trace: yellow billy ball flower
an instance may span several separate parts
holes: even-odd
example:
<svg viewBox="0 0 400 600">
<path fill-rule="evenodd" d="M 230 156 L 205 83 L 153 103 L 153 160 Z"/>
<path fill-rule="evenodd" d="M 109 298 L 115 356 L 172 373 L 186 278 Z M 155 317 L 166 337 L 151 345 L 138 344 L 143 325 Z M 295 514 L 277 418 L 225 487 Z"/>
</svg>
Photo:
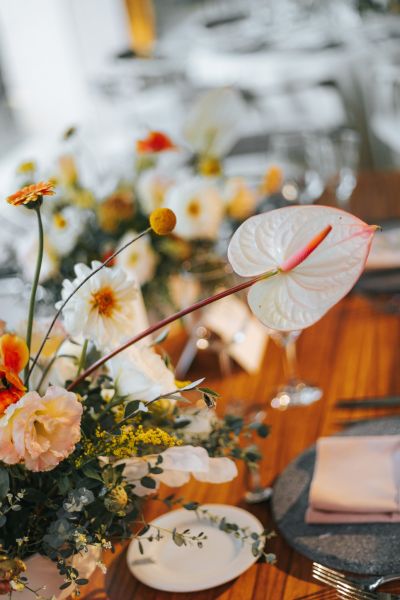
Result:
<svg viewBox="0 0 400 600">
<path fill-rule="evenodd" d="M 166 235 L 172 232 L 176 225 L 176 218 L 175 213 L 171 210 L 167 208 L 156 208 L 150 215 L 149 219 L 151 228 L 156 234 L 161 235 Z"/>
</svg>

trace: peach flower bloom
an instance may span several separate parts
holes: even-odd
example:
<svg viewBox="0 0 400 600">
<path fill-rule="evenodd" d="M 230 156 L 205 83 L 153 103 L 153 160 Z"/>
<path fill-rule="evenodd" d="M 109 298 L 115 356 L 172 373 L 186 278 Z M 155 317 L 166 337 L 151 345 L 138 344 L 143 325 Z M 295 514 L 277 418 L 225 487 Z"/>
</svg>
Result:
<svg viewBox="0 0 400 600">
<path fill-rule="evenodd" d="M 0 419 L 0 460 L 7 464 L 24 463 L 27 469 L 33 471 L 47 471 L 54 468 L 74 451 L 75 445 L 80 439 L 81 435 L 80 424 L 83 409 L 75 394 L 59 387 L 51 386 L 43 397 L 33 391 L 26 394 L 16 403 L 8 407 L 4 414 Z"/>
</svg>

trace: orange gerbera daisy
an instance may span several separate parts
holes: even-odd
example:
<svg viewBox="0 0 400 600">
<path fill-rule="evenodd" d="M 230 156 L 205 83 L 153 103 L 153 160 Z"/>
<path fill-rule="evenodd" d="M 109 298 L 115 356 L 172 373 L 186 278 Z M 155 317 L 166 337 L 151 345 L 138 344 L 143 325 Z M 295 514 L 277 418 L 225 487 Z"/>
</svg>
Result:
<svg viewBox="0 0 400 600">
<path fill-rule="evenodd" d="M 157 131 L 150 131 L 147 137 L 137 141 L 136 146 L 137 152 L 141 154 L 150 153 L 157 153 L 169 150 L 175 149 L 175 146 L 169 137 L 165 134 L 161 132 Z"/>
<path fill-rule="evenodd" d="M 29 350 L 24 340 L 16 335 L 9 334 L 5 334 L 0 337 L 0 415 L 4 412 L 9 405 L 18 401 L 24 394 L 26 389 L 22 381 L 18 375 L 26 365 L 29 359 Z"/>
<path fill-rule="evenodd" d="M 50 181 L 28 185 L 22 188 L 15 193 L 6 198 L 7 202 L 15 206 L 26 205 L 32 202 L 36 202 L 43 196 L 49 196 L 55 194 L 54 189 L 54 182 Z"/>
</svg>

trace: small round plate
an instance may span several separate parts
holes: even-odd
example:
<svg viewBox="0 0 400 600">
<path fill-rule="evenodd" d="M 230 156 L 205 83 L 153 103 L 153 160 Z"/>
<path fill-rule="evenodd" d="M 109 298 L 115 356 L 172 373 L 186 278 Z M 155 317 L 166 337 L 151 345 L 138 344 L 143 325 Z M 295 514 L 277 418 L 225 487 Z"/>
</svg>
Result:
<svg viewBox="0 0 400 600">
<path fill-rule="evenodd" d="M 191 592 L 204 590 L 221 585 L 239 576 L 258 560 L 251 553 L 251 545 L 238 541 L 235 537 L 220 530 L 207 519 L 199 519 L 193 511 L 178 509 L 154 519 L 151 524 L 172 531 L 175 527 L 179 533 L 189 528 L 192 534 L 203 532 L 207 537 L 201 549 L 196 544 L 178 547 L 172 540 L 170 535 L 164 534 L 163 540 L 150 542 L 142 540 L 144 554 L 140 553 L 137 539 L 131 541 L 127 554 L 128 568 L 139 581 L 155 589 L 171 592 Z M 219 517 L 225 517 L 226 521 L 235 523 L 240 527 L 248 527 L 249 531 L 261 534 L 264 528 L 259 520 L 248 512 L 238 507 L 220 504 L 208 504 L 201 507 L 208 509 L 210 513 Z"/>
</svg>

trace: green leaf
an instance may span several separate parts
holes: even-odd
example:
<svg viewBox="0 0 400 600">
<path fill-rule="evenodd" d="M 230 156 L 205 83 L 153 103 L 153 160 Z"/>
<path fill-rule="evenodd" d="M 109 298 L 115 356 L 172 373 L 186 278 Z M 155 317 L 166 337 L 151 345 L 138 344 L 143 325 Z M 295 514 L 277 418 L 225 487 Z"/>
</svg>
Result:
<svg viewBox="0 0 400 600">
<path fill-rule="evenodd" d="M 207 407 L 207 408 L 211 409 L 215 408 L 216 404 L 215 397 L 206 393 L 203 392 L 203 399 Z"/>
<path fill-rule="evenodd" d="M 88 584 L 89 580 L 85 578 L 80 578 L 75 581 L 77 585 L 84 585 Z"/>
<path fill-rule="evenodd" d="M 199 387 L 198 390 L 202 392 L 212 396 L 219 397 L 220 395 L 220 394 L 213 390 L 207 387 Z"/>
<path fill-rule="evenodd" d="M 71 585 L 71 582 L 66 582 L 62 584 L 59 588 L 61 590 L 63 590 L 67 588 Z"/>
<path fill-rule="evenodd" d="M 269 428 L 266 424 L 262 423 L 258 425 L 257 432 L 257 433 L 260 437 L 265 438 L 268 436 L 269 432 Z"/>
<path fill-rule="evenodd" d="M 163 473 L 163 469 L 159 467 L 152 467 L 149 472 L 152 474 L 159 474 Z"/>
<path fill-rule="evenodd" d="M 145 476 L 140 479 L 140 481 L 141 485 L 146 488 L 153 489 L 157 488 L 156 487 L 156 481 L 152 478 L 148 476 Z"/>
<path fill-rule="evenodd" d="M 179 547 L 186 544 L 185 540 L 182 534 L 178 533 L 176 530 L 174 530 L 172 536 L 173 542 Z"/>
<path fill-rule="evenodd" d="M 137 535 L 140 536 L 142 536 L 149 531 L 150 527 L 150 525 L 146 524 L 138 533 Z"/>
<path fill-rule="evenodd" d="M 132 416 L 137 412 L 140 405 L 140 402 L 137 400 L 133 400 L 135 401 L 128 402 L 125 408 L 124 414 L 124 418 L 128 418 Z"/>
<path fill-rule="evenodd" d="M 96 466 L 89 464 L 87 464 L 82 467 L 82 470 L 85 476 L 91 479 L 94 479 L 103 482 L 103 480 L 99 472 L 95 467 Z"/>
<path fill-rule="evenodd" d="M 166 340 L 169 334 L 169 329 L 167 328 L 159 334 L 153 342 L 152 345 L 157 345 L 162 343 L 162 342 Z"/>
<path fill-rule="evenodd" d="M 200 505 L 198 502 L 191 502 L 184 504 L 183 507 L 184 508 L 187 510 L 197 510 Z"/>
<path fill-rule="evenodd" d="M 7 470 L 3 467 L 0 467 L 0 499 L 3 499 L 9 491 L 10 487 L 9 474 Z"/>
</svg>

